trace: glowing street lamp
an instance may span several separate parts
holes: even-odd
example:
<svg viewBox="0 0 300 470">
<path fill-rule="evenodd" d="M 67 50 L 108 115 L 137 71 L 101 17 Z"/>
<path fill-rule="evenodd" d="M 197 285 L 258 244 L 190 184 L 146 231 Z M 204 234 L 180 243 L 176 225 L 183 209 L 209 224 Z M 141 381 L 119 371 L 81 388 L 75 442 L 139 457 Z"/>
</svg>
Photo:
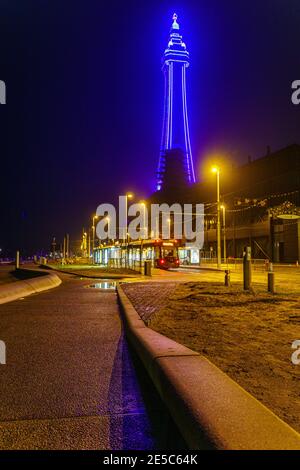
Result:
<svg viewBox="0 0 300 470">
<path fill-rule="evenodd" d="M 143 245 L 144 239 L 147 239 L 148 237 L 147 224 L 147 209 L 145 201 L 140 201 L 141 206 L 142 204 L 143 210 L 143 227 L 141 240 L 140 255 L 140 269 L 142 269 L 143 253 Z"/>
<path fill-rule="evenodd" d="M 143 201 L 141 201 L 140 204 L 142 205 L 143 209 L 143 231 L 142 229 L 143 234 L 143 238 L 146 239 L 146 234 L 147 236 L 146 229 L 147 231 L 146 216 L 147 209 L 146 207 L 146 203 Z"/>
<path fill-rule="evenodd" d="M 133 193 L 129 192 L 127 193 L 126 194 L 125 205 L 126 223 L 124 229 L 123 238 L 124 240 L 124 235 L 126 235 L 126 245 L 125 264 L 126 269 L 128 265 L 127 259 L 129 255 L 129 248 L 128 231 L 128 222 L 127 218 L 128 210 L 128 199 L 133 199 L 134 196 Z"/>
<path fill-rule="evenodd" d="M 125 237 L 124 238 L 125 234 L 127 238 L 128 224 L 127 216 L 128 212 L 128 199 L 133 199 L 134 196 L 133 193 L 129 192 L 125 194 L 125 209 L 126 219 L 125 226 L 122 228 L 124 229 L 123 236 L 123 240 Z"/>
<path fill-rule="evenodd" d="M 223 249 L 224 263 L 226 264 L 227 257 L 226 252 L 226 207 L 223 205 L 221 205 L 221 207 L 223 218 Z"/>
<path fill-rule="evenodd" d="M 217 178 L 217 262 L 218 268 L 221 268 L 221 236 L 220 215 L 220 168 L 217 166 L 213 166 L 211 170 L 212 172 L 216 174 Z"/>
</svg>

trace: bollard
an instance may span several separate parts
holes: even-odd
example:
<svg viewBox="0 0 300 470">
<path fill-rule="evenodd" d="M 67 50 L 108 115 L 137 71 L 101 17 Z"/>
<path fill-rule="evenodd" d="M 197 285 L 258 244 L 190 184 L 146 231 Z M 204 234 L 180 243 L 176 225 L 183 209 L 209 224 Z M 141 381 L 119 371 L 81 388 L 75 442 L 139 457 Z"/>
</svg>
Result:
<svg viewBox="0 0 300 470">
<path fill-rule="evenodd" d="M 225 270 L 225 285 L 226 287 L 230 287 L 231 283 L 230 285 L 230 270 L 228 269 L 229 270 Z"/>
<path fill-rule="evenodd" d="M 268 281 L 268 292 L 272 293 L 273 295 L 275 292 L 275 275 L 273 269 L 273 263 L 269 263 Z"/>
<path fill-rule="evenodd" d="M 249 290 L 251 287 L 251 248 L 252 247 L 248 246 L 244 248 L 243 257 L 243 278 L 244 290 Z"/>
<path fill-rule="evenodd" d="M 268 274 L 268 292 L 272 293 L 273 295 L 275 292 L 275 278 L 274 273 L 273 271 L 269 271 Z"/>
<path fill-rule="evenodd" d="M 19 270 L 20 264 L 20 252 L 18 251 L 16 251 L 15 266 L 16 271 L 18 268 Z"/>
<path fill-rule="evenodd" d="M 272 272 L 273 272 L 273 264 L 271 261 L 269 264 L 269 270 L 267 271 Z"/>
<path fill-rule="evenodd" d="M 149 276 L 153 275 L 151 273 L 152 262 L 150 260 L 146 260 L 144 263 L 144 274 L 145 276 Z"/>
</svg>

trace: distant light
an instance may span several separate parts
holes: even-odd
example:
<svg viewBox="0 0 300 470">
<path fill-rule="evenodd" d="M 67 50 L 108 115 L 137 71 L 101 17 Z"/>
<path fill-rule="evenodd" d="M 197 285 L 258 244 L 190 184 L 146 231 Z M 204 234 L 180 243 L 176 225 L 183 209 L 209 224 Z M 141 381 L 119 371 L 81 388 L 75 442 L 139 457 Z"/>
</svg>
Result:
<svg viewBox="0 0 300 470">
<path fill-rule="evenodd" d="M 214 173 L 218 173 L 220 170 L 218 166 L 213 166 L 211 169 L 212 172 Z"/>
</svg>

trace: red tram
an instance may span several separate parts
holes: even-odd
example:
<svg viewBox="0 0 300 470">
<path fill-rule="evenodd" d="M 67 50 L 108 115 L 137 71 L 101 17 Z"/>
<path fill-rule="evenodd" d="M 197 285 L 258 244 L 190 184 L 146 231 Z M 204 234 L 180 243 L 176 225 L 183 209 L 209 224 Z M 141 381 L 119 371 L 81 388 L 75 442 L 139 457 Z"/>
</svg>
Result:
<svg viewBox="0 0 300 470">
<path fill-rule="evenodd" d="M 162 269 L 166 269 L 167 270 L 171 268 L 175 268 L 179 267 L 179 259 L 178 250 L 179 244 L 177 240 L 162 240 L 153 240 L 154 254 L 154 263 L 155 267 Z"/>
</svg>

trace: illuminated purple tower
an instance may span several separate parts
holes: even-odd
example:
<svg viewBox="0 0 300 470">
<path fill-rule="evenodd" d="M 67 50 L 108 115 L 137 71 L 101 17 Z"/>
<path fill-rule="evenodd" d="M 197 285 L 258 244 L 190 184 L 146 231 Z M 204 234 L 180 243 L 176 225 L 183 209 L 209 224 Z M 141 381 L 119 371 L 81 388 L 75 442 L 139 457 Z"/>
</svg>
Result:
<svg viewBox="0 0 300 470">
<path fill-rule="evenodd" d="M 177 16 L 174 12 L 173 19 L 173 23 L 170 32 L 170 38 L 167 49 L 165 50 L 163 58 L 163 70 L 165 78 L 165 91 L 163 121 L 162 137 L 158 169 L 157 178 L 157 191 L 162 188 L 167 161 L 166 158 L 172 158 L 171 151 L 180 149 L 183 155 L 183 166 L 184 176 L 187 183 L 195 183 L 195 178 L 190 140 L 187 108 L 186 87 L 186 70 L 189 65 L 189 54 L 180 34 L 179 24 L 177 22 Z"/>
</svg>

